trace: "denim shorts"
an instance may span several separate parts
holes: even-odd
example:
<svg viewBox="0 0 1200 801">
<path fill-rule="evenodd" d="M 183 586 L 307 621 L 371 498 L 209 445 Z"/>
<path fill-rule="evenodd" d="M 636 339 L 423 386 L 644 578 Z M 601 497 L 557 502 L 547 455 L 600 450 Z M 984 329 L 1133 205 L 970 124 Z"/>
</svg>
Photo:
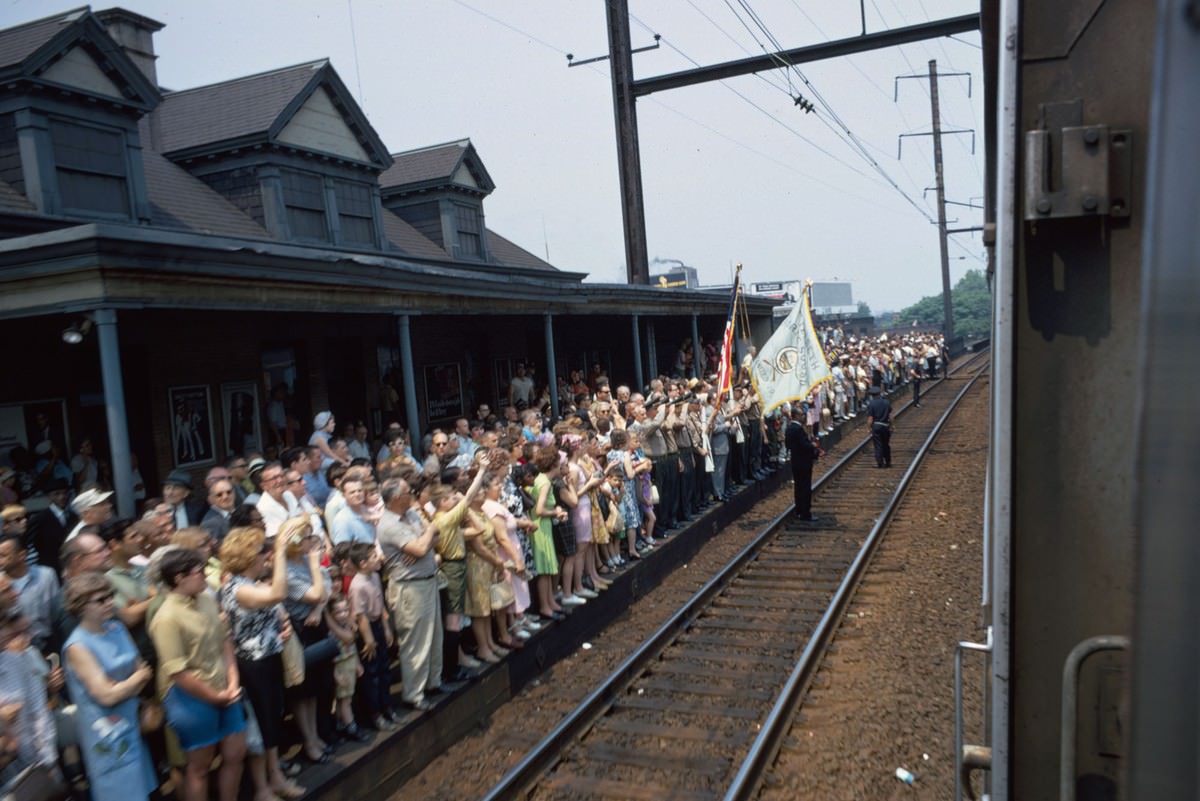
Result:
<svg viewBox="0 0 1200 801">
<path fill-rule="evenodd" d="M 214 745 L 229 736 L 243 731 L 247 726 L 241 702 L 224 707 L 213 706 L 190 695 L 176 685 L 171 687 L 164 700 L 164 709 L 167 720 L 176 733 L 184 751 L 190 751 Z"/>
</svg>

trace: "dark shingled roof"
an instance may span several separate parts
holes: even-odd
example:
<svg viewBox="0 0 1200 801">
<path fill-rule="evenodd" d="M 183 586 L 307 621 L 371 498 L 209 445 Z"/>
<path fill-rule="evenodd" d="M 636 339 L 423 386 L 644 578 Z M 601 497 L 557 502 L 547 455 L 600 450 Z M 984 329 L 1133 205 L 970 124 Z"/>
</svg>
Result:
<svg viewBox="0 0 1200 801">
<path fill-rule="evenodd" d="M 265 134 L 302 89 L 328 61 L 322 59 L 303 64 L 192 89 L 166 94 L 156 113 L 161 125 L 160 150 L 167 154 L 256 134 Z"/>
<path fill-rule="evenodd" d="M 198 233 L 209 233 L 229 236 L 271 239 L 271 235 L 247 215 L 201 181 L 154 151 L 143 149 L 143 160 L 147 191 L 151 205 L 151 225 L 188 230 Z M 142 141 L 148 141 L 148 133 L 144 120 L 142 126 Z"/>
<path fill-rule="evenodd" d="M 486 229 L 488 248 L 493 258 L 502 264 L 525 268 L 558 271 L 554 266 L 489 229 Z"/>
<path fill-rule="evenodd" d="M 380 175 L 380 187 L 387 188 L 437 180 L 449 180 L 453 175 L 469 144 L 468 138 L 459 141 L 393 154 L 394 164 Z"/>
<path fill-rule="evenodd" d="M 87 6 L 0 31 L 0 67 L 5 67 L 21 63 L 57 34 L 64 28 L 77 20 L 89 11 Z"/>
<path fill-rule="evenodd" d="M 433 242 L 422 235 L 413 227 L 397 215 L 385 208 L 382 212 L 384 236 L 392 245 L 404 254 L 417 258 L 426 258 L 442 260 L 449 260 L 448 254 Z"/>
</svg>

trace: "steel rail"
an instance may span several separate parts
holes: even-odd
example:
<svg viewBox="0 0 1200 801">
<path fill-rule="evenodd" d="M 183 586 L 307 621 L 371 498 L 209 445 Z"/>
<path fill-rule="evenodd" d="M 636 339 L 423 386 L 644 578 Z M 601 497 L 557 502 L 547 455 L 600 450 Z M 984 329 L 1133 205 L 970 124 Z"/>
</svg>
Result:
<svg viewBox="0 0 1200 801">
<path fill-rule="evenodd" d="M 828 645 L 855 592 L 885 530 L 935 440 L 961 401 L 982 375 L 980 370 L 968 381 L 936 423 L 902 477 L 891 499 L 864 542 L 829 606 L 817 625 L 798 661 L 767 717 L 732 783 L 724 796 L 724 801 L 748 801 L 757 793 L 763 776 L 771 765 L 782 742 L 790 730 L 796 711 Z"/>
<path fill-rule="evenodd" d="M 502 801 L 518 798 L 530 790 L 558 760 L 568 743 L 585 734 L 643 670 L 646 665 L 664 651 L 708 606 L 709 602 L 727 586 L 793 512 L 794 505 L 789 505 L 785 511 L 771 520 L 762 531 L 664 623 L 632 652 L 589 694 L 533 747 L 482 797 L 481 801 Z M 842 472 L 871 442 L 869 435 L 834 464 L 812 487 L 815 493 Z M 955 373 L 963 371 L 985 354 L 985 350 L 957 367 Z M 935 379 L 928 385 L 931 390 L 947 379 Z M 912 405 L 910 400 L 896 411 L 902 413 Z"/>
</svg>

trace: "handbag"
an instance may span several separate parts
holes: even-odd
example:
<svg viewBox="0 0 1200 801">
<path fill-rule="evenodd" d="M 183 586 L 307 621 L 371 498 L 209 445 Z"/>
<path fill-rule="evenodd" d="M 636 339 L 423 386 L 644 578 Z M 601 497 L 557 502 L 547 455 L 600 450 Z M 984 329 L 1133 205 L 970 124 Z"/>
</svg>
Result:
<svg viewBox="0 0 1200 801">
<path fill-rule="evenodd" d="M 651 483 L 649 496 L 651 505 L 659 505 L 660 501 L 660 495 L 658 487 L 652 484 Z"/>
<path fill-rule="evenodd" d="M 616 503 L 610 503 L 608 513 L 605 520 L 605 526 L 609 533 L 614 535 L 624 531 L 625 526 L 623 514 Z"/>
<path fill-rule="evenodd" d="M 284 687 L 288 688 L 297 687 L 304 683 L 306 676 L 305 651 L 298 638 L 294 633 L 283 642 L 282 658 Z"/>
<path fill-rule="evenodd" d="M 501 580 L 490 585 L 489 592 L 491 609 L 495 611 L 505 609 L 514 603 L 515 599 L 511 583 L 507 580 Z"/>
<path fill-rule="evenodd" d="M 69 787 L 57 776 L 57 772 L 45 764 L 32 764 L 23 769 L 12 781 L 6 798 L 15 801 L 62 801 L 69 797 Z"/>
</svg>

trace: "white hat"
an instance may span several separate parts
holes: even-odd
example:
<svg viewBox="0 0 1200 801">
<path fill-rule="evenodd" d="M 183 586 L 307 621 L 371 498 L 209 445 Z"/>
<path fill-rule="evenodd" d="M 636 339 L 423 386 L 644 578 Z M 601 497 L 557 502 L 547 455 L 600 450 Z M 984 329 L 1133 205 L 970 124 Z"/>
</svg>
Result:
<svg viewBox="0 0 1200 801">
<path fill-rule="evenodd" d="M 77 495 L 71 504 L 72 509 L 76 514 L 80 514 L 87 509 L 102 503 L 112 496 L 112 491 L 103 492 L 95 489 L 89 489 Z"/>
<path fill-rule="evenodd" d="M 40 455 L 49 454 L 53 446 L 50 440 L 45 440 L 38 443 L 35 447 L 35 454 Z"/>
</svg>

